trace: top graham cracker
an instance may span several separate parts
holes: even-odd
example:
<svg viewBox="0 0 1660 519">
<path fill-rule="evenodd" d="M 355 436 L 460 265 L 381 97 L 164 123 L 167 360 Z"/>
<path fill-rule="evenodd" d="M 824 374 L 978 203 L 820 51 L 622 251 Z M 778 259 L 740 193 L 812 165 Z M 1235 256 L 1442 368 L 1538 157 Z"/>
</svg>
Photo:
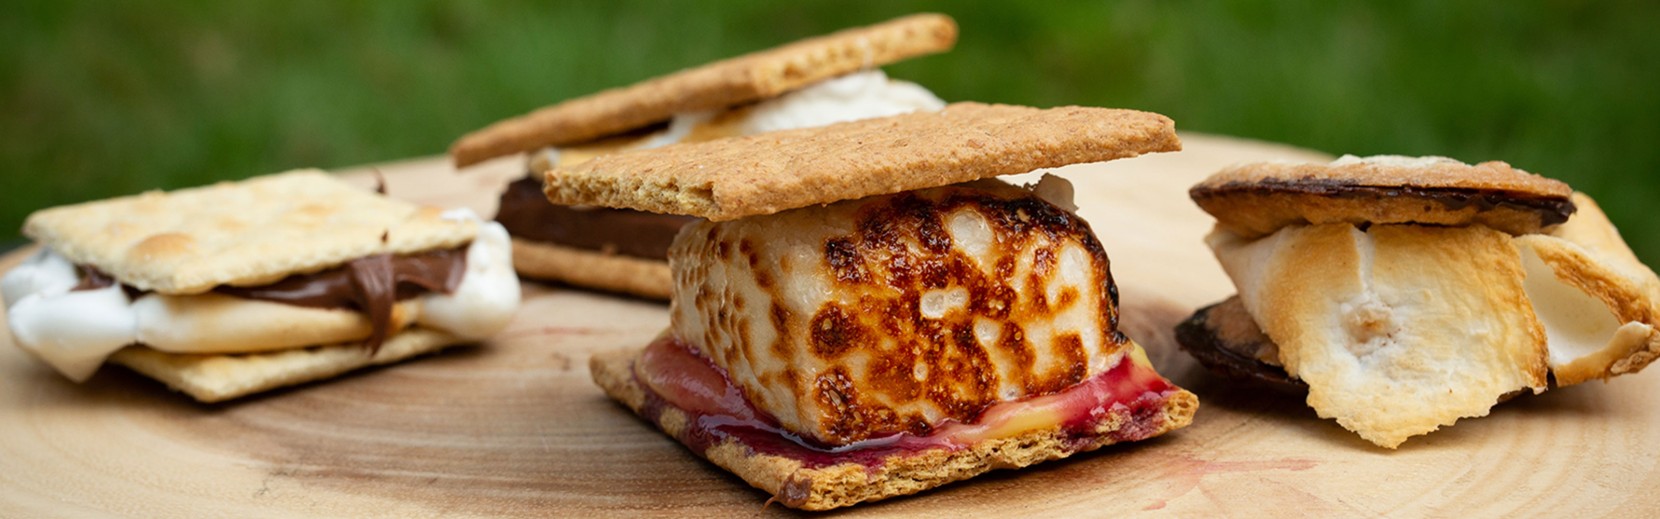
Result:
<svg viewBox="0 0 1660 519">
<path fill-rule="evenodd" d="M 77 264 L 92 266 L 135 288 L 166 294 L 192 294 L 205 292 L 219 285 L 254 286 L 275 282 L 288 275 L 315 272 L 373 254 L 404 254 L 455 247 L 472 241 L 479 225 L 471 216 L 447 215 L 439 208 L 419 206 L 353 187 L 320 170 L 302 170 L 169 192 L 156 192 L 45 209 L 30 215 L 25 224 L 24 233 Z"/>
<path fill-rule="evenodd" d="M 1239 164 L 1218 172 L 1194 187 L 1193 191 L 1200 193 L 1220 192 L 1230 189 L 1272 189 L 1279 187 L 1291 188 L 1300 183 L 1373 187 L 1407 187 L 1423 189 L 1460 189 L 1511 192 L 1519 196 L 1567 198 L 1573 192 L 1566 183 L 1520 170 L 1500 160 L 1471 164 L 1444 157 L 1412 157 L 1389 155 L 1362 157 L 1347 155 L 1329 163 L 1305 163 L 1278 161 Z"/>
<path fill-rule="evenodd" d="M 952 18 L 939 14 L 916 14 L 870 26 L 849 29 L 684 70 L 669 75 L 567 101 L 491 125 L 460 138 L 449 151 L 457 168 L 497 157 L 545 147 L 575 144 L 669 120 L 676 114 L 723 108 L 777 96 L 827 79 L 921 55 L 943 52 L 954 46 L 958 30 Z"/>
<path fill-rule="evenodd" d="M 920 189 L 1073 164 L 1106 161 L 1156 152 L 1181 150 L 1172 120 L 1159 114 L 1129 110 L 1069 106 L 1049 109 L 959 102 L 937 112 L 921 112 L 807 128 L 624 152 L 546 171 L 545 192 L 555 205 L 592 205 L 693 216 L 722 221 L 857 198 Z"/>
</svg>

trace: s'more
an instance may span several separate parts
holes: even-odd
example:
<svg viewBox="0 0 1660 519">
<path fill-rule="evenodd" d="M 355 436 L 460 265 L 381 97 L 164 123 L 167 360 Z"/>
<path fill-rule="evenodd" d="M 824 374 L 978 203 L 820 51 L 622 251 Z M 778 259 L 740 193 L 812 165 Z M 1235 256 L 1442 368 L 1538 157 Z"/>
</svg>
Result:
<svg viewBox="0 0 1660 519">
<path fill-rule="evenodd" d="M 1119 443 L 1151 438 L 1190 424 L 1198 399 L 1157 374 L 1140 346 L 1120 331 L 1117 293 L 1105 249 L 1071 205 L 1071 185 L 1052 175 L 1030 186 L 1013 186 L 994 177 L 1180 149 L 1172 121 L 1158 114 L 1077 106 L 1049 109 L 958 102 L 940 110 L 607 155 L 547 172 L 545 194 L 555 203 L 618 207 L 699 217 L 678 232 L 668 254 L 673 283 L 670 327 L 648 345 L 595 355 L 590 372 L 605 392 L 691 450 L 792 508 L 823 510 L 911 494 L 1001 468 L 1018 468 Z"/>
<path fill-rule="evenodd" d="M 39 210 L 27 218 L 23 233 L 40 243 L 40 250 L 0 280 L 13 342 L 72 380 L 84 381 L 107 362 L 126 366 L 204 402 L 216 402 L 386 363 L 489 337 L 509 322 L 519 302 L 519 288 L 512 268 L 509 236 L 499 224 L 482 221 L 470 211 L 419 206 L 349 185 L 322 171 L 303 170 L 170 192 L 156 192 Z"/>
<path fill-rule="evenodd" d="M 457 168 L 508 155 L 525 154 L 527 176 L 509 185 L 501 197 L 497 217 L 513 237 L 516 268 L 522 276 L 656 299 L 668 299 L 672 283 L 665 257 L 675 233 L 695 217 L 597 206 L 550 204 L 542 194 L 541 174 L 552 167 L 573 165 L 599 155 L 685 142 L 694 142 L 911 112 L 939 110 L 945 103 L 921 85 L 887 78 L 878 67 L 908 58 L 950 50 L 958 33 L 953 19 L 940 14 L 919 14 L 790 43 L 567 101 L 494 124 L 460 138 L 449 151 Z"/>
<path fill-rule="evenodd" d="M 1207 242 L 1238 289 L 1238 295 L 1200 310 L 1177 329 L 1178 342 L 1204 364 L 1228 378 L 1252 381 L 1301 397 L 1319 414 L 1381 447 L 1396 448 L 1409 439 L 1491 411 L 1496 403 L 1518 396 L 1638 372 L 1660 355 L 1660 278 L 1638 260 L 1594 200 L 1564 183 L 1495 161 L 1471 164 L 1444 157 L 1346 156 L 1328 163 L 1271 162 L 1242 164 L 1221 171 L 1190 189 L 1192 200 L 1218 220 Z"/>
</svg>

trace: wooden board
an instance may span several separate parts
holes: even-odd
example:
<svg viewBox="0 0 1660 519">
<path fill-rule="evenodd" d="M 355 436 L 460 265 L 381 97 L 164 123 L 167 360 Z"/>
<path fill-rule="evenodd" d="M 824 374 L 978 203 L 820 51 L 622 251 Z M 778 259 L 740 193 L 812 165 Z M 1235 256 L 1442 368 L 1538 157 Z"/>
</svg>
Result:
<svg viewBox="0 0 1660 519">
<path fill-rule="evenodd" d="M 507 331 L 485 345 L 222 405 L 204 406 L 123 369 L 107 367 L 86 384 L 72 385 L 1 338 L 0 351 L 0 516 L 325 516 L 386 517 L 692 515 L 742 516 L 791 514 L 781 507 L 762 508 L 766 495 L 699 459 L 610 401 L 590 382 L 586 361 L 593 352 L 642 345 L 668 324 L 664 305 L 528 283 L 523 309 Z M 1377 449 L 1295 402 L 1235 391 L 1213 380 L 1173 347 L 1170 329 L 1194 308 L 1226 297 L 1233 290 L 1200 240 L 1211 220 L 1186 200 L 1186 188 L 1217 168 L 1236 161 L 1318 156 L 1284 146 L 1188 134 L 1186 152 L 1062 170 L 1077 185 L 1079 204 L 1111 254 L 1128 332 L 1148 348 L 1163 373 L 1199 394 L 1203 404 L 1193 426 L 1154 441 L 1114 447 L 1021 471 L 1002 471 L 913 497 L 855 507 L 849 513 L 878 515 L 1107 516 L 1153 511 L 1178 516 L 1416 516 L 1643 515 L 1659 511 L 1660 409 L 1655 404 L 1660 375 L 1643 374 L 1520 399 L 1484 417 L 1411 441 L 1397 452 Z M 380 165 L 394 196 L 492 213 L 498 188 L 518 175 L 519 162 L 507 158 L 458 176 L 440 158 Z M 372 175 L 362 170 L 348 173 L 357 183 L 373 184 Z M 16 264 L 24 251 L 0 260 L 0 268 Z"/>
</svg>

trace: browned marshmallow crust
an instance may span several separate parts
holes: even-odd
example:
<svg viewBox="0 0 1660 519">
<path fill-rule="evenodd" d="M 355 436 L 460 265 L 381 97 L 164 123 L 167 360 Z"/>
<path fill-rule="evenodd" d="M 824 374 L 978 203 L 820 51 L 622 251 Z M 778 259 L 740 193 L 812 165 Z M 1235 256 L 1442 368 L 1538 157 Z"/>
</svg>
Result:
<svg viewBox="0 0 1660 519">
<path fill-rule="evenodd" d="M 862 199 L 728 222 L 690 224 L 670 251 L 676 283 L 672 314 L 675 335 L 697 346 L 731 377 L 749 400 L 801 436 L 833 446 L 904 432 L 923 434 L 944 420 L 970 421 L 991 403 L 1063 390 L 1114 365 L 1126 349 L 1127 339 L 1117 331 L 1116 294 L 1106 253 L 1085 222 L 1020 188 L 992 180 L 971 186 L 951 186 Z"/>
</svg>

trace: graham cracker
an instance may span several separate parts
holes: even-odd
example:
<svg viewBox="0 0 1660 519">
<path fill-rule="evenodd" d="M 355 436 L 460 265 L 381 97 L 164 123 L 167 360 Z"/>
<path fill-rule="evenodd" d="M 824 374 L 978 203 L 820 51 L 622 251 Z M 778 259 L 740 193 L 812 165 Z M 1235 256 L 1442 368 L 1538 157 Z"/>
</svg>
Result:
<svg viewBox="0 0 1660 519">
<path fill-rule="evenodd" d="M 920 55 L 942 52 L 954 46 L 958 27 L 950 17 L 939 14 L 916 14 L 865 27 L 854 28 L 692 68 L 643 82 L 574 99 L 512 119 L 502 121 L 460 138 L 449 150 L 458 169 L 495 157 L 551 146 L 575 144 L 668 120 L 676 114 L 722 108 L 772 97 L 826 79 Z"/>
<path fill-rule="evenodd" d="M 1566 220 L 1575 211 L 1567 184 L 1524 171 L 1497 160 L 1473 165 L 1442 157 L 1377 156 L 1364 158 L 1346 156 L 1329 163 L 1301 163 L 1278 161 L 1241 164 L 1222 170 L 1191 188 L 1190 197 L 1232 232 L 1250 238 L 1266 235 L 1288 225 L 1338 223 L 1400 224 L 1405 223 L 1456 226 L 1480 224 L 1515 235 L 1541 232 Z"/>
<path fill-rule="evenodd" d="M 668 126 L 654 131 L 645 131 L 653 127 L 649 127 L 591 141 L 555 147 L 545 147 L 525 152 L 528 174 L 537 176 L 556 165 L 569 165 L 582 162 L 597 156 L 650 146 L 655 140 L 672 131 Z M 746 105 L 720 112 L 708 118 L 692 123 L 678 142 L 699 142 L 743 134 L 743 123 L 757 105 Z"/>
<path fill-rule="evenodd" d="M 46 209 L 29 216 L 23 232 L 76 263 L 90 265 L 137 289 L 166 294 L 197 294 L 219 285 L 250 286 L 271 283 L 289 275 L 318 271 L 373 254 L 403 254 L 458 246 L 473 240 L 479 224 L 465 219 L 443 217 L 439 208 L 423 207 L 353 187 L 319 170 L 296 171 L 170 192 L 156 192 Z"/>
<path fill-rule="evenodd" d="M 888 194 L 1078 163 L 1097 162 L 1181 149 L 1172 121 L 1163 115 L 1139 111 L 1081 107 L 1041 108 L 957 102 L 938 112 L 925 112 L 687 144 L 601 156 L 578 164 L 556 167 L 546 173 L 545 191 L 552 203 L 628 208 L 651 212 L 691 215 L 721 221 L 880 194 Z"/>
<path fill-rule="evenodd" d="M 707 449 L 702 455 L 711 462 L 734 473 L 753 486 L 773 495 L 773 500 L 790 507 L 807 510 L 825 510 L 916 493 L 957 481 L 965 480 L 995 469 L 1018 468 L 1069 456 L 1117 443 L 1113 436 L 1121 430 L 1139 425 L 1122 418 L 1103 422 L 1092 435 L 1082 437 L 1062 430 L 1061 426 L 1036 429 L 1005 438 L 982 440 L 957 450 L 932 449 L 911 455 L 892 455 L 873 467 L 851 462 L 806 469 L 798 461 L 781 456 L 758 453 L 730 438 Z M 654 419 L 644 412 L 648 396 L 634 374 L 634 363 L 641 350 L 633 349 L 598 353 L 590 359 L 590 371 L 596 383 L 612 397 L 674 438 L 681 438 L 691 417 L 677 408 L 666 406 Z M 1156 436 L 1189 425 L 1198 406 L 1198 398 L 1188 391 L 1176 391 L 1164 403 L 1153 419 L 1157 424 L 1149 435 Z"/>
<path fill-rule="evenodd" d="M 522 277 L 555 281 L 577 286 L 665 301 L 670 298 L 673 282 L 667 261 L 632 257 L 562 246 L 533 240 L 513 238 L 514 267 Z"/>
<path fill-rule="evenodd" d="M 1456 188 L 1506 191 L 1522 196 L 1544 197 L 1548 196 L 1567 197 L 1573 192 L 1565 183 L 1516 168 L 1505 162 L 1493 161 L 1471 164 L 1444 157 L 1413 157 L 1389 155 L 1362 157 L 1348 155 L 1327 163 L 1313 163 L 1274 161 L 1240 164 L 1223 170 L 1201 182 L 1196 189 L 1235 184 L 1325 180 L 1348 185 L 1385 187 Z"/>
<path fill-rule="evenodd" d="M 391 363 L 463 342 L 447 333 L 416 327 L 391 336 L 371 355 L 368 348 L 356 343 L 248 354 L 179 354 L 162 352 L 142 346 L 131 346 L 117 352 L 109 360 L 157 380 L 204 403 L 219 402 L 273 389 L 331 377 L 360 368 Z"/>
</svg>

